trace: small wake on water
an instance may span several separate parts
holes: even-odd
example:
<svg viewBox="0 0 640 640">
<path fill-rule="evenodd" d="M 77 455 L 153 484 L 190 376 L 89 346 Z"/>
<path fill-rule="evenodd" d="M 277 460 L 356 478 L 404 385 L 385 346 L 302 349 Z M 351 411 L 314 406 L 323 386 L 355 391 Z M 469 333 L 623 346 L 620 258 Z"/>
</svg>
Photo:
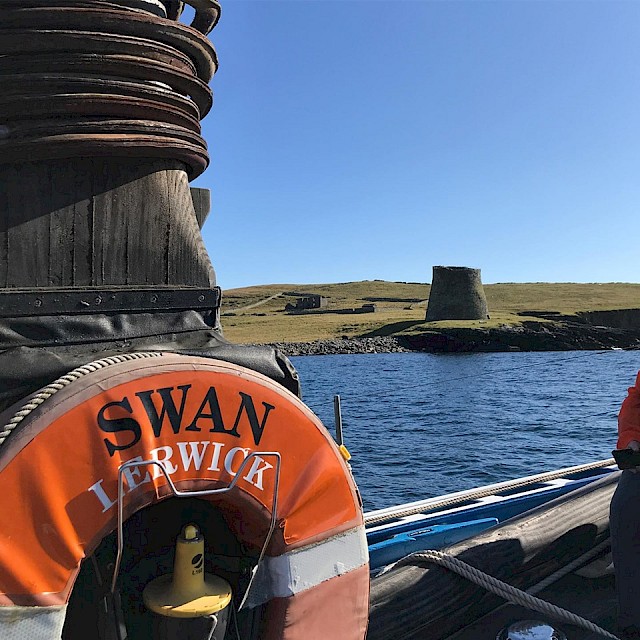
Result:
<svg viewBox="0 0 640 640">
<path fill-rule="evenodd" d="M 332 432 L 334 427 L 333 394 L 340 394 L 345 442 L 353 457 L 352 467 L 367 510 L 379 508 L 610 457 L 615 446 L 618 410 L 640 367 L 640 354 L 632 351 L 587 352 L 557 352 L 452 354 L 400 353 L 374 354 L 348 354 L 291 358 L 300 375 L 304 401 Z"/>
</svg>

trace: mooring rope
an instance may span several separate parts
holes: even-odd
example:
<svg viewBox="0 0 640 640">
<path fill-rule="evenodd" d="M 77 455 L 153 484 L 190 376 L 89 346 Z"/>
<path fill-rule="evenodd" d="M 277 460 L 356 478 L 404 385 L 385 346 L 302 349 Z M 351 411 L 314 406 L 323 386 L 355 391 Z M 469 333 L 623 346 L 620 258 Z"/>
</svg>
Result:
<svg viewBox="0 0 640 640">
<path fill-rule="evenodd" d="M 553 618 L 582 628 L 612 640 L 620 640 L 616 636 L 587 619 L 532 595 L 533 591 L 537 592 L 549 585 L 551 576 L 531 588 L 529 592 L 525 592 L 479 570 L 465 562 L 444 552 L 433 550 L 428 550 L 412 554 L 394 564 L 391 568 L 395 568 L 419 559 L 442 566 L 458 574 L 488 591 L 497 595 L 512 603 L 520 605 Z M 606 545 L 602 543 L 570 564 L 574 568 L 586 559 L 595 555 Z M 557 580 L 571 571 L 567 565 L 553 575 Z"/>
<path fill-rule="evenodd" d="M 384 510 L 386 513 L 371 512 L 365 513 L 364 518 L 365 526 L 381 524 L 395 519 L 423 513 L 464 502 L 494 495 L 502 491 L 515 489 L 534 484 L 546 482 L 564 477 L 570 474 L 575 474 L 609 466 L 615 464 L 615 460 L 612 458 L 540 474 L 519 481 L 505 482 L 503 486 L 498 487 L 495 485 L 465 492 L 461 495 L 432 502 L 423 501 L 420 503 L 393 511 Z"/>
<path fill-rule="evenodd" d="M 0 447 L 17 427 L 27 416 L 44 402 L 59 391 L 85 375 L 113 365 L 128 361 L 162 356 L 164 352 L 138 352 L 107 357 L 81 366 L 62 376 L 34 395 L 14 415 L 4 426 L 0 432 Z"/>
<path fill-rule="evenodd" d="M 575 559 L 570 563 L 564 566 L 538 583 L 527 589 L 527 593 L 532 594 L 538 593 L 561 578 L 577 569 L 599 554 L 603 549 L 610 547 L 610 539 L 607 538 L 581 556 Z"/>
</svg>

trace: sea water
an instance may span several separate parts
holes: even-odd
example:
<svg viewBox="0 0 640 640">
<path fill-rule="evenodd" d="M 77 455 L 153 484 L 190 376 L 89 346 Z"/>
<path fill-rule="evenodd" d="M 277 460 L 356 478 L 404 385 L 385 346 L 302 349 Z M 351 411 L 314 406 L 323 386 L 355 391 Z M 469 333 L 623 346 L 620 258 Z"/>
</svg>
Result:
<svg viewBox="0 0 640 640">
<path fill-rule="evenodd" d="M 604 351 L 461 354 L 434 354 L 412 353 L 312 356 L 291 358 L 300 376 L 304 402 L 315 412 L 330 431 L 334 430 L 333 395 L 341 395 L 344 441 L 352 455 L 352 467 L 366 511 L 610 457 L 616 441 L 617 412 L 640 367 L 640 351 Z"/>
</svg>

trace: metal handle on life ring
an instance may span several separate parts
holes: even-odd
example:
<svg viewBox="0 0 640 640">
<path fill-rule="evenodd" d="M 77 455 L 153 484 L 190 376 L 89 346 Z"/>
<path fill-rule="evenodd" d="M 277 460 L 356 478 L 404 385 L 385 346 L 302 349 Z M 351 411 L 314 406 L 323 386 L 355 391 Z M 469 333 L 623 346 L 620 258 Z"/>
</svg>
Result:
<svg viewBox="0 0 640 640">
<path fill-rule="evenodd" d="M 130 461 L 121 465 L 118 470 L 118 495 L 117 552 L 111 586 L 111 593 L 114 594 L 121 563 L 123 550 L 124 500 L 124 471 L 132 467 L 153 466 L 158 466 L 167 481 L 174 497 L 180 498 L 189 497 L 199 497 L 224 494 L 230 491 L 234 488 L 250 460 L 256 457 L 272 457 L 276 458 L 275 471 L 275 478 L 273 491 L 271 517 L 269 529 L 257 561 L 252 571 L 247 588 L 239 605 L 238 610 L 242 609 L 246 601 L 259 567 L 263 559 L 277 524 L 277 508 L 281 463 L 281 456 L 280 452 L 252 452 L 245 458 L 228 487 L 213 489 L 186 491 L 181 491 L 176 487 L 163 464 L 156 460 Z"/>
</svg>

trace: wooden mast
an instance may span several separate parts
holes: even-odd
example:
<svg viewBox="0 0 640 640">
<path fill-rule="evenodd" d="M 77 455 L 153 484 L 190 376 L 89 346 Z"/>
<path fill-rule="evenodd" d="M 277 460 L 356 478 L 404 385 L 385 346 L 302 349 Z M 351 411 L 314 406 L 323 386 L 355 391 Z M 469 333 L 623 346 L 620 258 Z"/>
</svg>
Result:
<svg viewBox="0 0 640 640">
<path fill-rule="evenodd" d="M 0 275 L 0 289 L 160 286 L 214 288 L 215 275 L 203 243 L 188 181 L 206 169 L 208 158 L 199 123 L 212 104 L 208 83 L 216 67 L 216 54 L 203 33 L 166 16 L 166 9 L 177 19 L 176 3 L 147 0 L 105 2 L 100 0 L 0 0 Z M 195 23 L 212 28 L 220 11 L 216 1 L 199 1 Z"/>
</svg>

